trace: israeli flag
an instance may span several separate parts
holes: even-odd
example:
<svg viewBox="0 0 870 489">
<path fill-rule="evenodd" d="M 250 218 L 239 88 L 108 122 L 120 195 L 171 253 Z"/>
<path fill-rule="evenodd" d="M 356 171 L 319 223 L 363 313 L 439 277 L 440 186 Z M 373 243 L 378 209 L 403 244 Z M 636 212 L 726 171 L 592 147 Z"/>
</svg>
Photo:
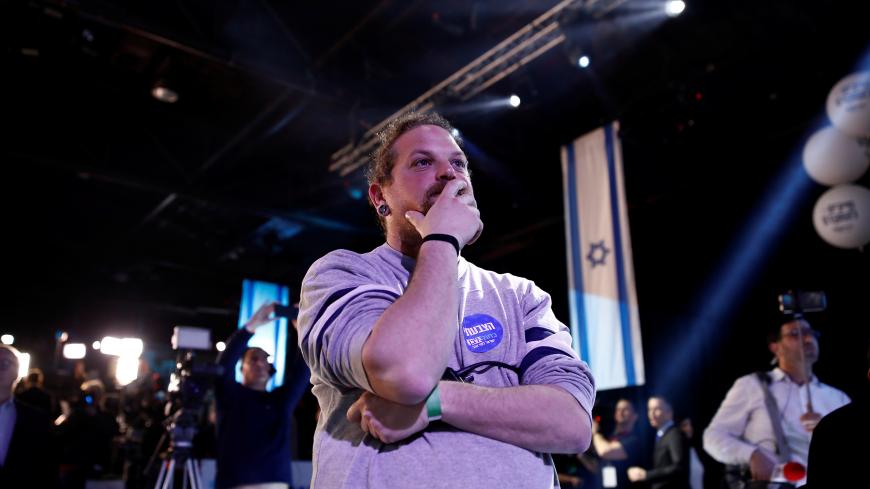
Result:
<svg viewBox="0 0 870 489">
<path fill-rule="evenodd" d="M 624 188 L 621 148 L 618 138 L 618 121 L 582 136 L 561 150 L 566 224 L 570 317 L 574 349 L 590 366 L 599 390 L 643 385 L 645 381 L 641 337 Z"/>
</svg>

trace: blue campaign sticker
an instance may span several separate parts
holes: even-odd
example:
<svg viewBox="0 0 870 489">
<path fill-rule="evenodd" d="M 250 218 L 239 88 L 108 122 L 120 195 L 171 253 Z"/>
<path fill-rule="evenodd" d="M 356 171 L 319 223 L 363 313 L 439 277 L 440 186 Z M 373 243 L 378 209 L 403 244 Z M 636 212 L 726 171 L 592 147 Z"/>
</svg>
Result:
<svg viewBox="0 0 870 489">
<path fill-rule="evenodd" d="M 466 346 L 471 352 L 478 353 L 486 352 L 494 348 L 501 342 L 503 335 L 503 326 L 494 318 L 485 314 L 474 314 L 464 318 L 462 324 L 463 335 Z"/>
</svg>

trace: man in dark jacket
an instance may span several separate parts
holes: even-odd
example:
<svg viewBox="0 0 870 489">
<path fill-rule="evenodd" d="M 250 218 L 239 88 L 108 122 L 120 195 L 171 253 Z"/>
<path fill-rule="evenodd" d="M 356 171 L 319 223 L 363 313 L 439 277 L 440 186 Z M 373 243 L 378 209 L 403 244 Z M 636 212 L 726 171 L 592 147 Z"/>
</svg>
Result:
<svg viewBox="0 0 870 489">
<path fill-rule="evenodd" d="M 19 387 L 20 391 L 15 396 L 18 400 L 37 408 L 41 409 L 50 415 L 54 413 L 54 402 L 50 394 L 44 388 L 44 375 L 41 369 L 36 368 L 32 368 L 28 373 L 27 377 L 22 381 L 22 385 Z"/>
<path fill-rule="evenodd" d="M 0 345 L 0 487 L 55 487 L 57 472 L 57 461 L 52 446 L 52 424 L 48 413 L 12 398 L 13 390 L 18 378 L 19 364 L 17 351 L 10 346 Z"/>
<path fill-rule="evenodd" d="M 652 489 L 689 489 L 689 469 L 690 457 L 689 453 L 690 445 L 686 435 L 674 424 L 673 415 L 673 410 L 669 402 L 663 396 L 652 396 L 648 402 L 648 415 L 651 426 L 657 430 L 653 458 L 653 468 L 649 470 L 638 467 L 632 467 L 628 469 L 628 478 L 632 481 L 647 481 Z"/>
</svg>

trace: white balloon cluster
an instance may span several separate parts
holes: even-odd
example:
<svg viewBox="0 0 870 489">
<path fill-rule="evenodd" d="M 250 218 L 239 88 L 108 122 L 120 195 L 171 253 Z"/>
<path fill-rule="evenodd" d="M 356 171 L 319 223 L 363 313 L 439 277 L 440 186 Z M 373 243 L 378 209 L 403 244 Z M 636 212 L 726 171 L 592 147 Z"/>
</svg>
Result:
<svg viewBox="0 0 870 489">
<path fill-rule="evenodd" d="M 833 125 L 822 129 L 811 136 L 804 147 L 803 156 L 804 167 L 811 178 L 821 184 L 833 187 L 821 195 L 815 205 L 813 213 L 813 224 L 819 235 L 831 245 L 842 248 L 860 248 L 870 242 L 870 189 L 849 183 L 861 178 L 870 166 L 870 72 L 859 72 L 845 77 L 834 86 L 828 97 L 826 106 L 827 114 Z"/>
</svg>

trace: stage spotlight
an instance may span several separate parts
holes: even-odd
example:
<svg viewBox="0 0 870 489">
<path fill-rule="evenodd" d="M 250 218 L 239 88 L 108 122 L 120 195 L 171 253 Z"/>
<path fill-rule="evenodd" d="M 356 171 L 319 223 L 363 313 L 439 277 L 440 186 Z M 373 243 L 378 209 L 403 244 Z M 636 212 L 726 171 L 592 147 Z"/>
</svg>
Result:
<svg viewBox="0 0 870 489">
<path fill-rule="evenodd" d="M 159 101 L 170 104 L 178 101 L 179 97 L 178 93 L 164 85 L 161 83 L 157 83 L 152 89 L 151 93 L 154 98 Z"/>
<path fill-rule="evenodd" d="M 144 349 L 144 344 L 142 340 L 138 338 L 123 338 L 121 341 L 120 356 L 126 356 L 138 358 L 140 357 Z"/>
<path fill-rule="evenodd" d="M 457 128 L 453 128 L 451 131 L 452 136 L 455 138 L 459 138 L 461 134 L 459 130 Z"/>
<path fill-rule="evenodd" d="M 579 57 L 577 61 L 577 65 L 582 68 L 587 68 L 590 63 L 590 59 L 587 55 L 583 55 Z"/>
<path fill-rule="evenodd" d="M 100 350 L 101 348 L 101 342 L 99 341 L 94 341 L 92 344 L 92 348 L 95 350 Z"/>
<path fill-rule="evenodd" d="M 124 338 L 122 339 L 114 337 L 108 336 L 103 338 L 100 344 L 102 353 L 107 355 L 120 357 L 127 356 L 139 357 L 143 351 L 144 347 L 143 340 L 136 338 Z"/>
<path fill-rule="evenodd" d="M 215 346 L 217 351 L 222 352 L 225 350 L 226 346 L 225 342 L 221 341 L 220 341 L 215 344 Z"/>
<path fill-rule="evenodd" d="M 675 17 L 681 14 L 685 9 L 686 5 L 684 1 L 680 0 L 670 0 L 665 3 L 665 11 L 667 15 L 671 17 Z"/>
<path fill-rule="evenodd" d="M 14 336 L 10 334 L 5 334 L 1 336 L 0 337 L 0 342 L 1 342 L 5 345 L 12 345 L 14 342 Z"/>
<path fill-rule="evenodd" d="M 516 108 L 520 106 L 521 102 L 521 101 L 520 97 L 514 94 L 509 97 L 509 103 L 511 107 Z"/>
<path fill-rule="evenodd" d="M 100 343 L 100 351 L 107 355 L 118 356 L 120 349 L 120 344 L 121 340 L 118 338 L 109 336 L 105 336 Z"/>
<path fill-rule="evenodd" d="M 21 352 L 18 357 L 19 363 L 19 367 L 18 378 L 24 378 L 28 373 L 30 366 L 31 357 L 29 353 Z"/>
<path fill-rule="evenodd" d="M 68 343 L 64 345 L 62 353 L 64 358 L 71 359 L 83 359 L 86 355 L 86 348 L 85 344 L 81 343 Z"/>
<path fill-rule="evenodd" d="M 116 362 L 116 366 L 115 377 L 119 385 L 125 386 L 138 378 L 139 360 L 138 356 L 120 356 Z"/>
</svg>

